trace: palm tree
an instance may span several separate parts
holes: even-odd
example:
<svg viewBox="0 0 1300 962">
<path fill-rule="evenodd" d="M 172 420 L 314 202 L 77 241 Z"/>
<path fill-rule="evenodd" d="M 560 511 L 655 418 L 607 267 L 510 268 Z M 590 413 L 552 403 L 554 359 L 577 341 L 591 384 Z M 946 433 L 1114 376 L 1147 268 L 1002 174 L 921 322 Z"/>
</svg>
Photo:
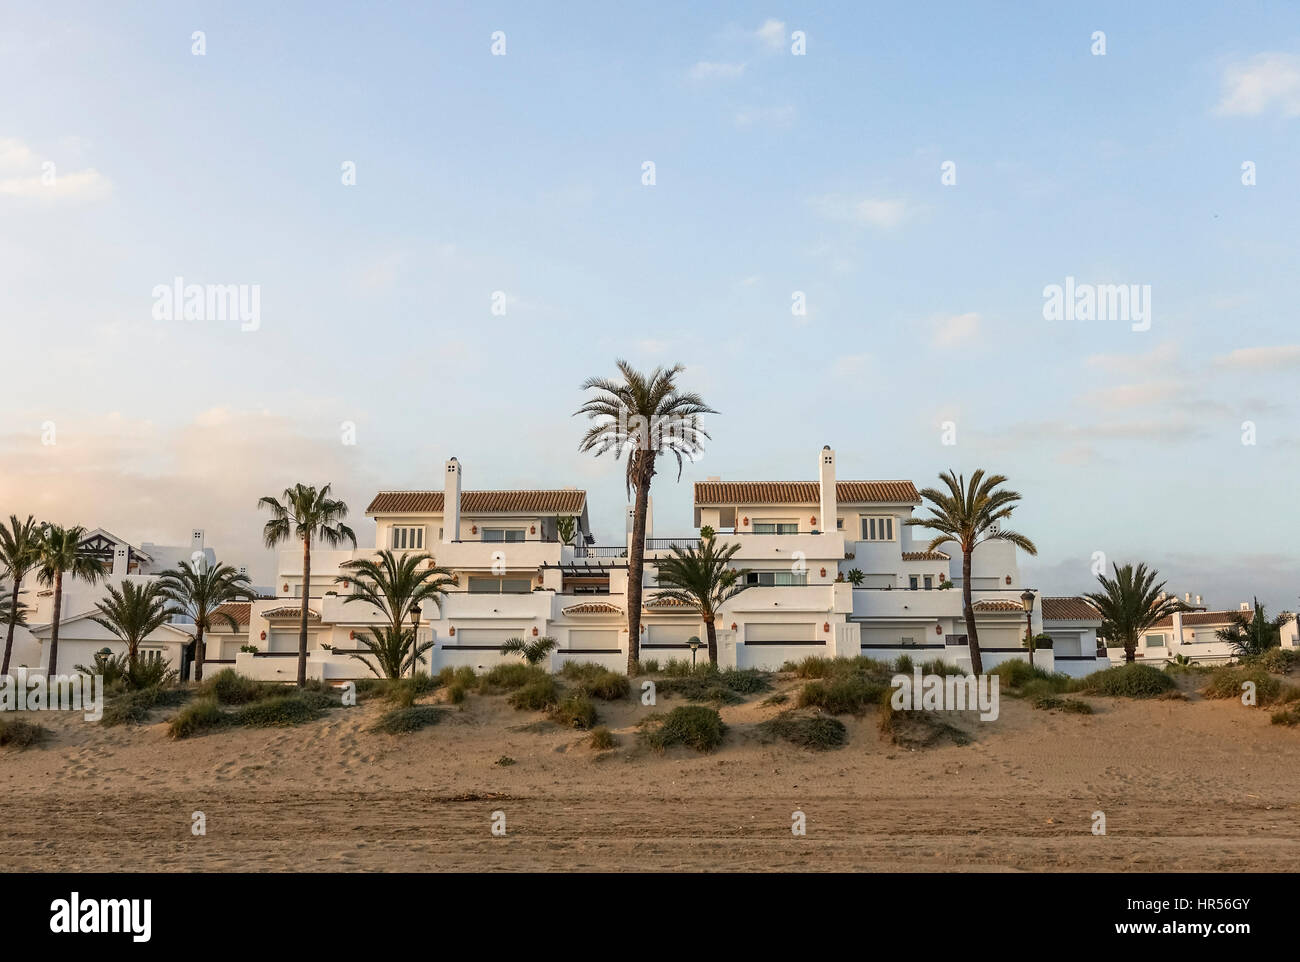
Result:
<svg viewBox="0 0 1300 962">
<path fill-rule="evenodd" d="M 518 637 L 510 639 L 501 645 L 500 651 L 504 654 L 518 653 L 522 656 L 527 664 L 531 666 L 537 665 L 552 651 L 557 647 L 557 641 L 547 635 L 530 642 Z"/>
<path fill-rule="evenodd" d="M 657 567 L 659 590 L 655 600 L 677 601 L 698 608 L 706 629 L 710 664 L 717 665 L 717 638 L 715 621 L 724 602 L 747 588 L 743 578 L 749 569 L 734 569 L 729 562 L 742 546 L 737 542 L 721 548 L 717 545 L 714 531 L 706 525 L 701 530 L 701 541 L 698 549 L 694 547 L 684 549 L 678 544 L 672 544 L 673 556 L 661 560 Z"/>
<path fill-rule="evenodd" d="M 669 453 L 677 460 L 679 481 L 684 458 L 692 459 L 703 450 L 701 440 L 710 437 L 700 425 L 699 415 L 717 413 L 695 392 L 680 392 L 675 377 L 686 369 L 679 364 L 667 369 L 659 367 L 647 374 L 638 371 L 622 358 L 616 362 L 623 379 L 587 378 L 581 389 L 596 392 L 574 414 L 585 414 L 592 422 L 580 444 L 580 450 L 598 455 L 612 450 L 617 458 L 627 453 L 626 486 L 629 496 L 635 491 L 633 530 L 628 559 L 628 673 L 633 675 L 638 661 L 647 502 L 658 456 Z"/>
<path fill-rule="evenodd" d="M 1037 555 L 1037 548 L 1026 536 L 1003 528 L 1000 521 L 1010 516 L 1021 497 L 1017 492 L 997 488 L 1008 479 L 1000 473 L 986 476 L 982 468 L 972 474 L 968 485 L 964 477 L 950 470 L 939 475 L 948 491 L 926 488 L 919 493 L 930 503 L 931 516 L 925 519 L 913 518 L 906 520 L 905 525 L 923 527 L 940 533 L 931 540 L 927 550 L 934 551 L 947 541 L 956 541 L 962 553 L 963 605 L 972 670 L 976 674 L 982 674 L 982 663 L 972 598 L 971 573 L 973 552 L 979 544 L 992 540 L 1008 541 L 1031 555 Z"/>
<path fill-rule="evenodd" d="M 10 515 L 9 527 L 0 526 L 0 567 L 13 582 L 12 590 L 3 617 L 7 624 L 7 632 L 0 676 L 6 676 L 9 671 L 15 628 L 24 622 L 19 620 L 25 607 L 19 603 L 22 581 L 36 562 L 37 548 L 40 538 L 40 528 L 29 514 L 25 522 L 20 523 L 16 515 Z"/>
<path fill-rule="evenodd" d="M 177 567 L 162 574 L 158 582 L 166 596 L 178 606 L 177 613 L 184 613 L 192 619 L 195 626 L 195 660 L 194 681 L 201 683 L 206 653 L 205 634 L 211 629 L 214 618 L 229 624 L 232 630 L 239 630 L 238 621 L 227 611 L 221 609 L 224 604 L 244 599 L 252 600 L 254 592 L 248 576 L 240 573 L 232 566 L 218 563 L 209 566 L 204 556 L 193 564 L 182 560 Z"/>
<path fill-rule="evenodd" d="M 270 496 L 260 498 L 257 506 L 269 508 L 273 517 L 264 526 L 264 543 L 270 549 L 295 537 L 303 543 L 303 585 L 300 621 L 297 684 L 303 688 L 306 683 L 307 633 L 309 606 L 312 542 L 317 539 L 333 547 L 346 540 L 356 547 L 356 539 L 352 529 L 342 522 L 349 512 L 345 502 L 330 497 L 331 485 L 327 484 L 320 489 L 300 483 L 283 491 L 284 502 Z"/>
<path fill-rule="evenodd" d="M 1137 642 L 1142 633 L 1175 612 L 1189 609 L 1175 597 L 1168 596 L 1164 590 L 1165 582 L 1156 583 L 1158 571 L 1147 568 L 1143 562 L 1134 567 L 1131 563 L 1120 567 L 1112 563 L 1115 574 L 1113 579 L 1098 574 L 1098 580 L 1103 590 L 1084 594 L 1103 617 L 1099 635 L 1111 641 L 1123 643 L 1126 663 L 1135 662 Z"/>
<path fill-rule="evenodd" d="M 1255 597 L 1253 612 L 1235 612 L 1228 627 L 1216 631 L 1216 637 L 1230 646 L 1237 657 L 1246 658 L 1261 655 L 1270 648 L 1280 646 L 1280 629 L 1291 621 L 1295 615 L 1285 612 L 1271 620 L 1267 619 L 1264 608 Z"/>
<path fill-rule="evenodd" d="M 29 612 L 28 607 L 19 600 L 11 597 L 5 590 L 3 584 L 0 584 L 0 620 L 12 626 L 27 626 L 26 616 Z M 4 671 L 0 673 L 0 678 L 8 673 L 7 664 Z"/>
<path fill-rule="evenodd" d="M 42 526 L 33 567 L 37 573 L 38 583 L 53 588 L 53 606 L 50 651 L 47 673 L 51 677 L 56 674 L 64 575 L 79 578 L 91 584 L 97 583 L 107 572 L 104 564 L 82 549 L 81 545 L 85 538 L 86 532 L 83 526 L 66 527 L 54 524 L 46 524 Z"/>
<path fill-rule="evenodd" d="M 378 559 L 356 559 L 341 566 L 348 574 L 336 577 L 336 583 L 351 583 L 352 590 L 345 603 L 364 602 L 379 608 L 390 622 L 383 635 L 367 630 L 361 642 L 380 662 L 386 677 L 399 678 L 408 665 L 414 677 L 422 655 L 433 646 L 433 641 L 418 645 L 414 623 L 408 627 L 407 621 L 413 614 L 417 620 L 423 602 L 432 601 L 437 605 L 455 579 L 451 570 L 434 566 L 432 557 L 425 553 L 404 552 L 399 555 L 388 549 L 379 551 Z M 365 656 L 353 655 L 364 662 Z"/>
<path fill-rule="evenodd" d="M 171 599 L 159 581 L 150 581 L 139 584 L 124 578 L 120 590 L 109 583 L 106 587 L 108 598 L 95 604 L 101 615 L 93 617 L 93 621 L 115 634 L 127 644 L 127 673 L 133 673 L 137 665 L 139 644 L 150 634 L 169 621 L 175 611 L 171 606 Z"/>
</svg>

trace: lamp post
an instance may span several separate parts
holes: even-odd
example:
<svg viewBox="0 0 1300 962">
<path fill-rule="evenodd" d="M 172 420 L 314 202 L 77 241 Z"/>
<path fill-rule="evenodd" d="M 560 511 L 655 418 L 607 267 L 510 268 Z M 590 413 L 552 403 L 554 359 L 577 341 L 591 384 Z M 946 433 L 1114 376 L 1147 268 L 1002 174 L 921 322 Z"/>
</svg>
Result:
<svg viewBox="0 0 1300 962">
<path fill-rule="evenodd" d="M 418 603 L 412 607 L 410 614 L 412 625 L 413 636 L 412 641 L 412 679 L 416 674 L 418 666 L 418 659 L 417 655 L 418 647 L 418 628 L 420 616 L 420 609 Z"/>
<path fill-rule="evenodd" d="M 1026 614 L 1026 642 L 1029 653 L 1029 662 L 1032 668 L 1034 664 L 1034 644 L 1032 630 L 1032 613 L 1035 597 L 1034 593 L 1027 589 L 1020 596 L 1023 608 Z"/>
<path fill-rule="evenodd" d="M 696 654 L 702 645 L 702 644 L 698 636 L 692 636 L 688 639 L 687 643 L 692 652 L 692 668 L 694 669 L 696 665 Z"/>
</svg>

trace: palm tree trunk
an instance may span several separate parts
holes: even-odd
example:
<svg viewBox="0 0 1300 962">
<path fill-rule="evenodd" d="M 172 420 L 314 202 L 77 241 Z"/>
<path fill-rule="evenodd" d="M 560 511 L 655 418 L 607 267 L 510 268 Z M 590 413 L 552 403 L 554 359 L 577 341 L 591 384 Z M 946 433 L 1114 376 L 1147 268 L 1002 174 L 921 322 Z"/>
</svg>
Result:
<svg viewBox="0 0 1300 962">
<path fill-rule="evenodd" d="M 301 688 L 306 686 L 307 634 L 310 586 L 310 537 L 304 537 L 303 572 L 303 587 L 300 620 L 299 645 L 299 653 L 297 671 L 297 685 Z"/>
<path fill-rule="evenodd" d="M 0 676 L 8 676 L 13 643 L 18 615 L 18 603 L 21 579 L 15 576 L 12 597 L 12 604 L 11 615 L 8 625 L 6 642 L 3 657 L 3 664 L 0 668 Z"/>
<path fill-rule="evenodd" d="M 983 674 L 982 659 L 979 645 L 972 599 L 971 577 L 973 549 L 963 548 L 963 611 L 967 628 L 968 648 L 971 660 L 972 670 L 975 675 Z"/>
<path fill-rule="evenodd" d="M 47 671 L 47 677 L 53 677 L 57 671 L 57 663 L 59 632 L 61 614 L 62 594 L 62 570 L 56 570 L 54 581 L 54 594 L 53 617 L 50 648 L 50 654 Z"/>
<path fill-rule="evenodd" d="M 653 455 L 643 451 L 628 455 L 642 458 L 636 488 L 632 542 L 629 549 L 628 584 L 628 676 L 635 675 L 639 660 L 639 636 L 641 628 L 641 609 L 648 494 L 653 473 Z"/>
<path fill-rule="evenodd" d="M 1125 663 L 1133 663 L 1135 660 L 1136 638 L 1130 638 L 1125 641 L 1124 650 L 1125 648 Z"/>
<path fill-rule="evenodd" d="M 201 682 L 203 679 L 203 669 L 205 657 L 205 646 L 203 625 L 200 623 L 196 626 L 195 649 L 195 663 L 194 678 L 195 682 Z"/>
<path fill-rule="evenodd" d="M 710 663 L 716 667 L 718 660 L 717 637 L 715 621 L 713 617 L 704 618 Z"/>
</svg>

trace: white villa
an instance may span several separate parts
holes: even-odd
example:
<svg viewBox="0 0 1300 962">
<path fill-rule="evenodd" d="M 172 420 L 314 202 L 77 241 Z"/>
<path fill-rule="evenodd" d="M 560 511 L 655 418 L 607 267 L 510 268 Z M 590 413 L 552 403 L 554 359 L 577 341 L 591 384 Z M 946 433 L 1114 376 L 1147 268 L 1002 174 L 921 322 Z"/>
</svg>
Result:
<svg viewBox="0 0 1300 962">
<path fill-rule="evenodd" d="M 346 603 L 345 563 L 383 549 L 429 552 L 436 564 L 454 572 L 458 584 L 439 604 L 426 603 L 420 617 L 419 638 L 433 642 L 430 670 L 451 666 L 489 667 L 505 659 L 498 647 L 509 638 L 553 637 L 558 642 L 549 664 L 554 669 L 571 660 L 591 661 L 622 670 L 627 661 L 627 556 L 631 533 L 631 508 L 621 544 L 596 546 L 589 529 L 586 494 L 580 490 L 463 490 L 461 463 L 447 460 L 442 490 L 378 492 L 364 512 L 375 521 L 375 545 L 353 550 L 312 550 L 312 584 L 303 586 L 300 548 L 279 552 L 274 598 L 229 607 L 241 630 L 220 627 L 209 636 L 208 660 L 263 680 L 293 679 L 303 591 L 309 604 L 308 676 L 327 680 L 370 676 L 356 633 L 383 620 L 380 612 L 362 603 Z M 816 481 L 706 481 L 695 484 L 693 530 L 707 524 L 723 539 L 741 544 L 733 563 L 748 570 L 748 588 L 727 602 L 716 625 L 721 665 L 772 669 L 810 655 L 934 658 L 969 666 L 962 602 L 959 553 L 926 550 L 925 532 L 902 524 L 922 503 L 911 481 L 838 481 L 832 449 L 819 451 Z M 1080 676 L 1110 663 L 1096 647 L 1097 619 L 1080 599 L 1036 599 L 1027 619 L 1015 547 L 993 541 L 979 547 L 973 557 L 972 586 L 986 669 L 1008 658 L 1025 658 L 1025 627 L 1053 635 L 1054 647 L 1035 654 L 1036 664 Z M 699 537 L 658 531 L 651 506 L 647 524 L 641 660 L 691 658 L 688 638 L 705 639 L 705 629 L 695 609 L 655 601 L 656 561 Z M 559 519 L 575 519 L 573 543 L 560 542 Z"/>
<path fill-rule="evenodd" d="M 1183 601 L 1193 610 L 1173 613 L 1155 624 L 1140 637 L 1135 657 L 1143 662 L 1161 666 L 1182 655 L 1204 665 L 1225 664 L 1235 657 L 1231 647 L 1217 638 L 1217 632 L 1230 626 L 1235 616 L 1242 614 L 1249 623 L 1254 615 L 1253 604 L 1241 602 L 1236 610 L 1207 610 L 1201 603 L 1201 596 L 1186 594 Z M 1296 626 L 1294 620 L 1282 630 L 1282 647 L 1296 647 Z M 1112 661 L 1123 661 L 1124 651 L 1120 648 L 1110 650 Z"/>
</svg>

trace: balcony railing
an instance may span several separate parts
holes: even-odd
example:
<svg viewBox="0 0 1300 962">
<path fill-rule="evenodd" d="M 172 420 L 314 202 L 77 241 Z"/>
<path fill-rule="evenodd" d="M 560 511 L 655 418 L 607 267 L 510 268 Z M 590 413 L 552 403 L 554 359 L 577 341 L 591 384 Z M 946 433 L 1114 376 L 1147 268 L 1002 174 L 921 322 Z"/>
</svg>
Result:
<svg viewBox="0 0 1300 962">
<path fill-rule="evenodd" d="M 679 546 L 684 550 L 700 547 L 701 539 L 697 537 L 673 537 L 671 538 L 647 538 L 645 544 L 646 550 L 671 550 L 673 546 Z"/>
<path fill-rule="evenodd" d="M 619 558 L 627 555 L 627 548 L 620 546 L 574 546 L 574 558 Z"/>
</svg>

